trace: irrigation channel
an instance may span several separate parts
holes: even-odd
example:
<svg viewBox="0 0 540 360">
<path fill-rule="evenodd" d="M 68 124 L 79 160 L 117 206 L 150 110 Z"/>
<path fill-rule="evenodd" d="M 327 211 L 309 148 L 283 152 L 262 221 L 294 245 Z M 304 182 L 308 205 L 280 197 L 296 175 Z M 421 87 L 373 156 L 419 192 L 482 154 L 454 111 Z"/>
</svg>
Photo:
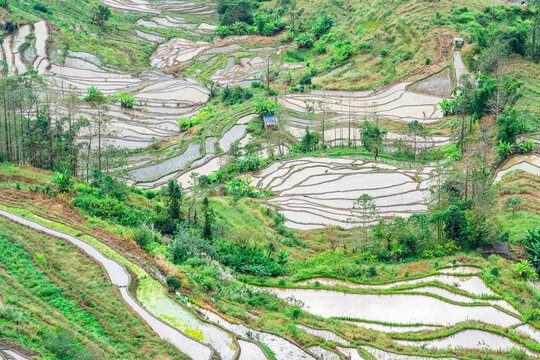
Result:
<svg viewBox="0 0 540 360">
<path fill-rule="evenodd" d="M 151 277 L 149 273 L 135 264 L 130 262 L 114 251 L 103 244 L 93 245 L 76 237 L 6 211 L 0 209 L 0 215 L 20 224 L 52 236 L 66 240 L 74 245 L 104 267 L 112 283 L 119 288 L 120 293 L 127 305 L 140 315 L 159 336 L 172 344 L 191 358 L 197 360 L 208 360 L 217 355 L 222 359 L 254 359 L 253 354 L 258 354 L 256 359 L 264 359 L 268 357 L 260 346 L 251 339 L 255 339 L 259 343 L 265 345 L 275 354 L 278 359 L 291 360 L 315 359 L 316 357 L 289 341 L 278 336 L 249 328 L 243 325 L 233 324 L 207 309 L 195 307 L 195 310 L 208 320 L 203 320 L 168 296 L 167 291 L 163 285 Z M 132 296 L 128 290 L 132 280 L 130 273 L 127 268 L 138 278 L 139 288 L 145 288 L 144 295 L 138 290 L 136 299 Z M 188 334 L 194 334 L 196 338 Z"/>
</svg>

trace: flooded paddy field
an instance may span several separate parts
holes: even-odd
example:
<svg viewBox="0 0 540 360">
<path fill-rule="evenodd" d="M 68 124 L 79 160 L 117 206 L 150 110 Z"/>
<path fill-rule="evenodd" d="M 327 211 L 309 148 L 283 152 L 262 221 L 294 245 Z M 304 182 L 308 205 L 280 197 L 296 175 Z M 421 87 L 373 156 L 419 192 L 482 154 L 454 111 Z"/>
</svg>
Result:
<svg viewBox="0 0 540 360">
<path fill-rule="evenodd" d="M 401 169 L 396 166 L 361 160 L 338 158 L 319 158 L 305 157 L 299 159 L 275 162 L 252 177 L 254 184 L 260 188 L 273 191 L 278 195 L 268 200 L 272 204 L 276 205 L 287 220 L 286 226 L 296 229 L 313 229 L 331 225 L 341 226 L 347 228 L 357 225 L 349 221 L 354 201 L 365 192 L 375 200 L 380 216 L 385 217 L 403 216 L 407 217 L 416 212 L 421 212 L 427 209 L 425 203 L 429 181 L 434 167 L 426 166 L 419 169 Z"/>
</svg>

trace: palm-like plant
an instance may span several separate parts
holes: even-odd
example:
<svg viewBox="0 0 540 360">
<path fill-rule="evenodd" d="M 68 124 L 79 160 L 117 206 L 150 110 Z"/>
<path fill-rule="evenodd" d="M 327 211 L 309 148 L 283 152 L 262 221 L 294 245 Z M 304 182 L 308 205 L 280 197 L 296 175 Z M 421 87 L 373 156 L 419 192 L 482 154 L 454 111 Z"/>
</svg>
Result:
<svg viewBox="0 0 540 360">
<path fill-rule="evenodd" d="M 499 152 L 501 156 L 506 156 L 512 154 L 512 144 L 509 142 L 507 142 L 500 140 L 498 147 L 499 148 Z"/>
<path fill-rule="evenodd" d="M 534 146 L 534 142 L 532 139 L 525 142 L 526 153 L 527 152 L 532 152 Z"/>
<path fill-rule="evenodd" d="M 529 259 L 532 265 L 540 276 L 540 227 L 535 226 L 533 229 L 525 231 L 524 242 L 526 246 L 526 250 L 529 256 Z"/>
<path fill-rule="evenodd" d="M 390 254 L 389 252 L 390 257 L 394 257 L 395 261 L 397 261 L 400 256 L 403 252 L 403 251 L 400 246 L 396 241 L 395 243 L 394 243 L 390 245 L 391 247 Z"/>
<path fill-rule="evenodd" d="M 60 194 L 66 194 L 73 190 L 74 186 L 72 179 L 71 181 L 71 176 L 68 174 L 61 173 L 57 171 L 56 172 L 56 178 L 52 181 Z"/>
<path fill-rule="evenodd" d="M 277 260 L 278 264 L 282 265 L 282 266 L 286 264 L 288 261 L 288 257 L 290 256 L 290 252 L 288 250 L 284 249 L 280 249 L 280 250 L 277 256 Z"/>
<path fill-rule="evenodd" d="M 517 149 L 518 153 L 521 153 L 522 154 L 527 152 L 527 148 L 525 143 L 519 143 L 521 144 L 517 144 Z"/>
<path fill-rule="evenodd" d="M 133 95 L 120 92 L 117 96 L 120 102 L 122 107 L 125 108 L 131 109 L 136 104 L 136 100 Z"/>
<path fill-rule="evenodd" d="M 525 279 L 530 279 L 528 280 L 536 281 L 537 277 L 537 275 L 530 261 L 526 260 L 521 260 L 520 262 L 515 265 L 514 270 L 517 274 Z"/>
</svg>

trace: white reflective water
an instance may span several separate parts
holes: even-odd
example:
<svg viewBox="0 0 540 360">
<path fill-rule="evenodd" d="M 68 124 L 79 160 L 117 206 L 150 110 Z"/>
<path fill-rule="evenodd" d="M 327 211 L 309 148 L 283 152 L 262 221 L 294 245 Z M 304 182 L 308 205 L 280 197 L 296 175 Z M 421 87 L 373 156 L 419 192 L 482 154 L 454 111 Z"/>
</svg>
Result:
<svg viewBox="0 0 540 360">
<path fill-rule="evenodd" d="M 362 284 L 330 278 L 314 278 L 297 283 L 300 285 L 313 284 L 318 282 L 322 285 L 329 286 L 344 287 L 354 289 L 389 289 L 402 286 L 414 285 L 432 282 L 438 282 L 467 292 L 471 294 L 479 296 L 484 295 L 497 295 L 493 290 L 486 285 L 480 277 L 476 276 L 459 276 L 447 274 L 441 275 L 432 275 L 420 278 L 393 282 L 382 284 Z M 410 291 L 423 291 L 420 289 L 414 289 Z"/>
<path fill-rule="evenodd" d="M 267 346 L 274 354 L 278 360 L 314 360 L 313 356 L 312 356 L 296 345 L 285 339 L 275 335 L 268 333 L 251 329 L 242 324 L 235 324 L 224 319 L 215 313 L 209 310 L 201 308 L 197 308 L 201 313 L 205 315 L 208 320 L 223 327 L 237 335 L 246 338 L 253 339 Z"/>
<path fill-rule="evenodd" d="M 277 296 L 284 299 L 291 297 L 301 301 L 305 304 L 304 310 L 318 316 L 326 318 L 335 317 L 346 317 L 374 321 L 403 324 L 419 324 L 452 325 L 465 321 L 474 320 L 505 327 L 511 326 L 519 323 L 518 319 L 490 306 L 465 306 L 455 305 L 429 296 L 402 294 L 380 295 L 347 293 L 336 291 L 325 290 L 269 288 Z"/>
<path fill-rule="evenodd" d="M 436 339 L 418 341 L 396 340 L 397 343 L 407 346 L 422 347 L 429 349 L 458 349 L 462 348 L 467 349 L 480 349 L 496 351 L 497 350 L 507 351 L 513 348 L 524 350 L 529 356 L 534 356 L 534 353 L 523 346 L 514 342 L 508 338 L 504 336 L 485 331 L 471 329 L 467 329 L 450 336 Z"/>
<path fill-rule="evenodd" d="M 239 356 L 238 360 L 242 360 L 267 359 L 267 357 L 263 350 L 255 343 L 244 340 L 238 340 L 241 350 L 240 356 Z"/>
</svg>

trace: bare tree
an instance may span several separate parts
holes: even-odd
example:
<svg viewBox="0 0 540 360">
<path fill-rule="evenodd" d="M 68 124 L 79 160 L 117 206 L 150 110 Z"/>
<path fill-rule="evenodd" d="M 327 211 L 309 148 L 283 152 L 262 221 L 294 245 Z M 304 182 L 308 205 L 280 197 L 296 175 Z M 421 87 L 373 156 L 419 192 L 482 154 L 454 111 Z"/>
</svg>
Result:
<svg viewBox="0 0 540 360">
<path fill-rule="evenodd" d="M 364 193 L 358 199 L 353 202 L 353 206 L 349 217 L 347 220 L 348 223 L 355 225 L 360 224 L 362 228 L 364 236 L 364 244 L 368 243 L 367 242 L 367 237 L 369 226 L 371 226 L 374 221 L 376 221 L 379 216 L 377 207 L 375 202 L 373 198 L 368 194 Z"/>
</svg>

